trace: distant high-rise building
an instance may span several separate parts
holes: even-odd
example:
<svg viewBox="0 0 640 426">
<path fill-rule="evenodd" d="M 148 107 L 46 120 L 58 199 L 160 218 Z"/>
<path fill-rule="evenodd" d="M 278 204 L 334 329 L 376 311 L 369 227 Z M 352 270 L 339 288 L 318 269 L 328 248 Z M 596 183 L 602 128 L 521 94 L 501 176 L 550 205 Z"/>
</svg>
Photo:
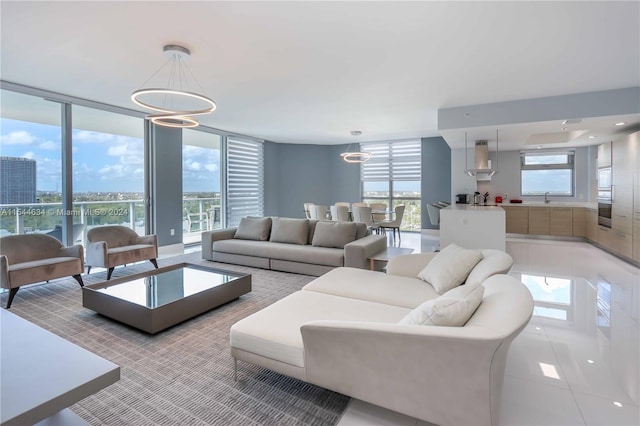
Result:
<svg viewBox="0 0 640 426">
<path fill-rule="evenodd" d="M 0 204 L 15 204 L 36 203 L 36 161 L 27 158 L 7 157 L 0 157 Z"/>
</svg>

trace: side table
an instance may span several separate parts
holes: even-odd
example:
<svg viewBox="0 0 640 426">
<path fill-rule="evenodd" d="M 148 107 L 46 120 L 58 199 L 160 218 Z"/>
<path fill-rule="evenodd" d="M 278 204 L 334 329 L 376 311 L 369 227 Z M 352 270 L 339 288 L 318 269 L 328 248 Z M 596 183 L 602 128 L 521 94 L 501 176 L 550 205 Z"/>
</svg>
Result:
<svg viewBox="0 0 640 426">
<path fill-rule="evenodd" d="M 375 270 L 375 262 L 387 262 L 393 257 L 412 253 L 415 250 L 410 248 L 392 247 L 387 247 L 387 248 L 367 258 L 369 259 L 370 265 L 370 270 Z"/>
</svg>

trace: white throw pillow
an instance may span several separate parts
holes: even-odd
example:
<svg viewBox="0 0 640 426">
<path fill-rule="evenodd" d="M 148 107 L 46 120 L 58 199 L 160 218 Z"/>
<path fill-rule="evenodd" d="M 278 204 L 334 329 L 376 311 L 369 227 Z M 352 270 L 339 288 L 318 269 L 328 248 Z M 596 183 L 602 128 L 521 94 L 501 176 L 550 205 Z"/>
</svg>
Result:
<svg viewBox="0 0 640 426">
<path fill-rule="evenodd" d="M 461 326 L 465 324 L 473 314 L 481 303 L 483 298 L 484 288 L 481 284 L 470 286 L 466 285 L 457 287 L 451 290 L 439 297 L 425 302 L 414 309 L 402 319 L 399 323 L 409 325 Z"/>
<path fill-rule="evenodd" d="M 418 275 L 419 278 L 431 284 L 438 294 L 442 294 L 449 290 L 462 284 L 475 266 L 482 260 L 483 256 L 481 252 L 476 250 L 465 249 L 455 244 L 450 244 L 437 254 Z"/>
</svg>

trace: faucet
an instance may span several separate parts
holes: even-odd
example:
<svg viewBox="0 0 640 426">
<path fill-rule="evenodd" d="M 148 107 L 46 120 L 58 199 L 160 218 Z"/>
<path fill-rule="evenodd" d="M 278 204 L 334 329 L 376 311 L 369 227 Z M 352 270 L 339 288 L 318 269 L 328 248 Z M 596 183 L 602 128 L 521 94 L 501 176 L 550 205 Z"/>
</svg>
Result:
<svg viewBox="0 0 640 426">
<path fill-rule="evenodd" d="M 544 197 L 544 203 L 550 203 L 550 199 L 548 197 L 550 193 L 549 192 L 545 192 Z"/>
</svg>

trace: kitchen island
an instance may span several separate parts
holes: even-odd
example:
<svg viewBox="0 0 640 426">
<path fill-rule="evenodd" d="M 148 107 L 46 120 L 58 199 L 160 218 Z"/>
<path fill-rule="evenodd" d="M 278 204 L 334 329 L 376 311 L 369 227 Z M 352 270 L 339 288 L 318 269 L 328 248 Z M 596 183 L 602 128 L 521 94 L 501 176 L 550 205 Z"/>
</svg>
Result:
<svg viewBox="0 0 640 426">
<path fill-rule="evenodd" d="M 453 243 L 465 248 L 476 249 L 491 248 L 506 251 L 506 226 L 505 211 L 500 206 L 453 204 L 440 210 L 440 243 L 441 249 Z"/>
</svg>

